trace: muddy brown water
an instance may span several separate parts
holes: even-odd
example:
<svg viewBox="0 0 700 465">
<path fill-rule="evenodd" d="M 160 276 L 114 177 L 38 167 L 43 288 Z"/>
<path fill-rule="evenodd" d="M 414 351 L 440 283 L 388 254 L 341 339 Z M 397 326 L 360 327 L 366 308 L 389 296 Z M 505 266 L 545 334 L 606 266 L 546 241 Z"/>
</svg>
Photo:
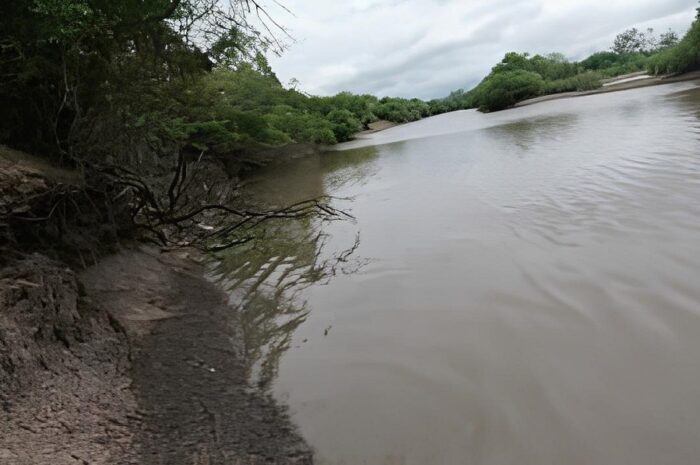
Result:
<svg viewBox="0 0 700 465">
<path fill-rule="evenodd" d="M 692 464 L 700 462 L 700 82 L 685 83 L 549 102 L 495 114 L 457 112 L 390 129 L 342 146 L 341 150 L 267 169 L 250 178 L 245 192 L 274 206 L 322 194 L 338 196 L 333 205 L 350 210 L 357 221 L 320 224 L 310 220 L 269 227 L 263 239 L 227 255 L 217 273 L 225 278 L 234 302 L 242 302 L 247 354 L 257 362 L 249 367 L 249 376 L 287 405 L 321 465 L 530 464 Z"/>
</svg>

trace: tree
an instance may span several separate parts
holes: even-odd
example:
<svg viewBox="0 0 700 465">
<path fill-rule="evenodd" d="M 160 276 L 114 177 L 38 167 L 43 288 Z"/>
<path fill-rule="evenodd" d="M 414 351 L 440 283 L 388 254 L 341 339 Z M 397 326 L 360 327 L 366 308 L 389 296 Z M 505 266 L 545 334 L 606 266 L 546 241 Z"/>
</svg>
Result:
<svg viewBox="0 0 700 465">
<path fill-rule="evenodd" d="M 543 94 L 545 87 L 545 82 L 539 74 L 533 72 L 521 70 L 516 70 L 492 74 L 485 79 L 474 89 L 473 102 L 480 110 L 488 112 L 502 110 L 510 107 L 518 102 L 529 98 L 536 97 Z"/>
<path fill-rule="evenodd" d="M 333 126 L 333 131 L 338 142 L 347 141 L 356 133 L 362 129 L 362 125 L 351 111 L 344 109 L 335 109 L 326 116 Z"/>
<path fill-rule="evenodd" d="M 666 32 L 661 34 L 658 41 L 658 49 L 666 49 L 675 46 L 679 42 L 679 38 L 677 34 L 670 29 Z"/>
<path fill-rule="evenodd" d="M 649 53 L 652 52 L 658 48 L 658 39 L 655 37 L 653 28 L 647 28 L 646 33 L 642 33 L 641 36 L 642 42 L 642 46 L 640 51 Z"/>
<path fill-rule="evenodd" d="M 652 73 L 656 74 L 681 73 L 700 69 L 700 7 L 696 19 L 684 37 L 674 45 L 663 49 L 651 59 L 648 65 L 648 70 Z"/>
<path fill-rule="evenodd" d="M 0 7 L 0 59 L 0 104 L 5 112 L 0 121 L 1 142 L 24 146 L 40 152 L 74 157 L 74 141 L 81 139 L 81 131 L 95 135 L 97 119 L 104 130 L 107 118 L 114 124 L 126 124 L 116 116 L 131 118 L 132 107 L 155 95 L 159 89 L 209 70 L 216 64 L 234 67 L 245 61 L 255 61 L 261 51 L 281 51 L 284 46 L 274 35 L 286 33 L 255 0 L 124 0 L 116 2 L 105 0 L 5 0 Z M 256 60 L 260 68 L 266 67 L 262 60 Z M 105 144 L 113 136 L 105 134 Z"/>
<path fill-rule="evenodd" d="M 520 54 L 516 52 L 507 52 L 501 62 L 496 65 L 492 70 L 492 73 L 513 71 L 516 70 L 530 70 L 529 58 L 529 54 L 527 53 Z"/>
<path fill-rule="evenodd" d="M 636 28 L 631 28 L 617 35 L 614 41 L 612 48 L 613 52 L 621 55 L 625 54 L 629 54 L 641 51 L 645 45 L 646 41 L 645 35 Z"/>
</svg>

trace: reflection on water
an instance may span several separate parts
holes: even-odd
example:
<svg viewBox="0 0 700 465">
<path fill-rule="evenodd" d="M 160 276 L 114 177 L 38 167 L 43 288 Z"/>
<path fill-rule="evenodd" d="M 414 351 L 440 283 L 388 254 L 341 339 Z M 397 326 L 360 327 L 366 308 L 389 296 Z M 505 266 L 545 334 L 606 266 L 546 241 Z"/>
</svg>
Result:
<svg viewBox="0 0 700 465">
<path fill-rule="evenodd" d="M 323 173 L 324 183 L 326 190 L 332 192 L 336 192 L 343 188 L 355 187 L 359 189 L 365 183 L 375 174 L 378 172 L 379 168 L 374 162 L 377 158 L 378 152 L 375 146 L 370 146 L 348 152 L 342 157 L 325 156 L 321 158 L 321 169 Z"/>
<path fill-rule="evenodd" d="M 299 300 L 299 291 L 323 277 L 324 271 L 316 265 L 319 235 L 308 231 L 308 221 L 297 221 L 269 226 L 262 237 L 245 245 L 233 253 L 229 252 L 222 254 L 213 270 L 232 297 L 231 301 L 236 305 L 245 355 L 250 364 L 250 381 L 265 388 L 276 374 L 280 356 L 290 347 L 292 333 L 306 318 L 308 311 L 304 302 Z M 296 251 L 294 256 L 285 255 L 291 250 Z"/>
<path fill-rule="evenodd" d="M 210 271 L 230 295 L 238 317 L 237 325 L 240 329 L 246 359 L 249 363 L 249 378 L 251 383 L 266 389 L 277 374 L 280 357 L 289 349 L 295 329 L 306 320 L 309 310 L 301 293 L 311 285 L 325 285 L 335 275 L 355 273 L 367 262 L 353 255 L 360 244 L 360 237 L 357 232 L 350 241 L 335 241 L 333 249 L 327 246 L 331 236 L 324 232 L 324 224 L 309 218 L 273 221 L 259 225 L 252 235 L 255 239 L 239 247 L 219 254 Z M 310 157 L 281 167 L 272 167 L 248 180 L 245 194 L 261 206 L 273 207 L 322 196 L 325 192 L 322 173 L 328 175 L 327 183 L 333 187 L 357 183 L 371 173 L 370 163 L 377 151 L 370 147 L 358 151 L 342 163 L 333 160 Z"/>
<path fill-rule="evenodd" d="M 245 358 L 249 363 L 249 381 L 265 390 L 277 374 L 280 358 L 290 347 L 293 335 L 298 326 L 306 320 L 309 310 L 300 293 L 310 286 L 327 284 L 334 275 L 355 273 L 363 263 L 352 255 L 359 246 L 359 234 L 350 247 L 339 252 L 335 252 L 324 258 L 326 237 L 309 219 L 280 221 L 260 227 L 255 240 L 247 243 L 237 249 L 220 254 L 210 271 L 230 295 L 238 318 L 237 325 L 240 330 Z"/>
<path fill-rule="evenodd" d="M 562 115 L 541 117 L 516 121 L 488 128 L 484 131 L 495 133 L 493 137 L 502 143 L 511 144 L 518 148 L 520 153 L 535 149 L 542 144 L 550 140 L 560 140 L 569 136 L 570 132 L 576 130 L 576 123 L 577 119 L 575 114 L 564 114 Z"/>
<path fill-rule="evenodd" d="M 700 89 L 688 83 L 549 102 L 488 115 L 462 111 L 391 129 L 345 146 L 360 148 L 313 157 L 263 171 L 248 181 L 249 196 L 277 205 L 322 194 L 336 196 L 335 207 L 352 210 L 357 223 L 287 224 L 252 246 L 224 258 L 220 272 L 243 300 L 247 343 L 273 393 L 290 405 L 293 417 L 315 450 L 320 464 L 518 464 L 692 464 L 700 455 L 700 249 Z M 351 265 L 345 249 L 372 260 L 339 274 L 338 268 Z"/>
</svg>

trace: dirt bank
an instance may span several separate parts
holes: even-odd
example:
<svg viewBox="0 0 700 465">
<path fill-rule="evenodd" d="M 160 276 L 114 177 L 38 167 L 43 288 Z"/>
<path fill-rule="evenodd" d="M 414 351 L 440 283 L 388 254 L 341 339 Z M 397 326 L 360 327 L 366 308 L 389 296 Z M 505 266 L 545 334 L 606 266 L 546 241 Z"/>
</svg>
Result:
<svg viewBox="0 0 700 465">
<path fill-rule="evenodd" d="M 129 348 L 126 335 L 114 319 L 94 305 L 81 289 L 75 274 L 60 263 L 39 255 L 33 255 L 0 271 L 0 454 L 0 463 L 9 465 L 123 463 L 130 450 L 133 434 L 129 417 L 136 409 L 135 397 L 129 388 Z"/>
<path fill-rule="evenodd" d="M 150 250 L 130 250 L 112 256 L 77 276 L 60 264 L 37 255 L 1 273 L 0 352 L 0 401 L 3 407 L 0 428 L 0 463 L 16 465 L 89 463 L 94 464 L 295 464 L 312 464 L 312 453 L 293 427 L 284 410 L 267 395 L 249 387 L 235 314 L 227 302 L 227 296 L 203 277 L 202 267 L 190 259 Z"/>
<path fill-rule="evenodd" d="M 80 190 L 81 180 L 77 173 L 54 168 L 41 159 L 0 146 L 0 463 L 13 465 L 38 464 L 116 463 L 129 450 L 132 434 L 126 416 L 136 408 L 134 397 L 128 389 L 129 348 L 126 335 L 110 315 L 96 307 L 85 294 L 75 274 L 59 256 L 71 256 L 73 264 L 84 262 L 83 256 L 92 258 L 92 247 L 104 234 L 92 228 L 95 215 L 89 215 L 82 198 L 71 194 Z M 87 212 L 77 225 L 69 208 L 59 210 L 61 201 L 70 197 L 75 203 L 70 206 Z"/>
<path fill-rule="evenodd" d="M 103 217 L 103 210 L 79 187 L 80 177 L 71 171 L 55 170 L 38 159 L 0 147 L 0 314 L 0 464 L 17 465 L 134 464 L 200 465 L 205 464 L 311 464 L 312 453 L 289 421 L 283 408 L 249 385 L 235 311 L 227 304 L 227 296 L 205 277 L 203 267 L 184 254 L 162 254 L 156 249 L 121 248 L 120 252 L 104 258 L 108 252 L 119 248 L 118 217 Z"/>
</svg>

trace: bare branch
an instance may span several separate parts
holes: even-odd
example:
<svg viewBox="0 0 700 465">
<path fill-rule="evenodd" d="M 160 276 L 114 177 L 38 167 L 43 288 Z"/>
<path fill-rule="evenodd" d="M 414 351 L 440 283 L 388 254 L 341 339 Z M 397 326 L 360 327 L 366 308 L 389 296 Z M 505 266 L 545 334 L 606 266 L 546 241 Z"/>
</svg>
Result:
<svg viewBox="0 0 700 465">
<path fill-rule="evenodd" d="M 178 158 L 178 163 L 166 187 L 160 190 L 157 182 L 149 182 L 129 170 L 114 166 L 101 166 L 100 171 L 116 185 L 121 186 L 120 196 L 130 196 L 132 208 L 132 222 L 145 231 L 165 247 L 193 247 L 208 251 L 218 251 L 249 242 L 255 234 L 254 229 L 264 223 L 274 220 L 313 218 L 325 221 L 345 219 L 355 219 L 348 213 L 331 206 L 332 197 L 322 197 L 300 201 L 284 207 L 268 210 L 254 210 L 234 206 L 231 195 L 222 184 L 228 184 L 228 180 L 215 187 L 213 182 L 197 182 L 207 178 L 207 171 L 201 170 L 201 154 L 192 171 L 188 170 L 188 158 L 181 154 Z M 158 200 L 162 195 L 167 201 Z M 210 199 L 221 199 L 214 203 Z"/>
</svg>

